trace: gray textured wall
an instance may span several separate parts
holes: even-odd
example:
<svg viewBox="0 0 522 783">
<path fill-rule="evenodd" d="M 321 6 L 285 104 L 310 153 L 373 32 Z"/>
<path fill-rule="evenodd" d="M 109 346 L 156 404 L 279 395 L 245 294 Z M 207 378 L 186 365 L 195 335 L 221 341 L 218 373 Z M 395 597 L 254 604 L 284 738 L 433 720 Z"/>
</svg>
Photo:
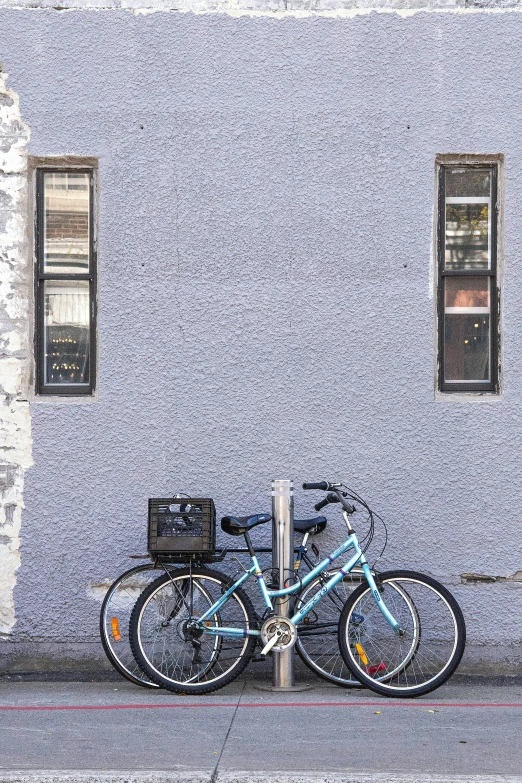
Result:
<svg viewBox="0 0 522 783">
<path fill-rule="evenodd" d="M 460 585 L 459 573 L 474 571 L 507 576 L 522 568 L 520 461 L 522 362 L 520 291 L 522 164 L 520 156 L 522 17 L 518 12 L 373 14 L 344 18 L 265 18 L 167 13 L 138 16 L 123 11 L 71 12 L 0 10 L 0 55 L 31 132 L 31 155 L 89 154 L 100 158 L 100 362 L 98 400 L 92 403 L 31 403 L 34 465 L 27 473 L 13 640 L 23 650 L 60 650 L 60 639 L 95 640 L 98 604 L 89 595 L 89 586 L 118 573 L 127 563 L 126 554 L 145 549 L 146 499 L 179 488 L 215 497 L 219 513 L 267 510 L 270 478 L 346 479 L 386 517 L 391 537 L 384 564 L 425 569 L 453 586 L 466 611 L 470 638 L 469 669 L 488 657 L 521 662 L 522 584 Z M 460 152 L 505 153 L 504 396 L 479 402 L 434 401 L 434 310 L 430 284 L 435 154 Z M 300 492 L 296 511 L 309 514 L 312 498 Z"/>
</svg>

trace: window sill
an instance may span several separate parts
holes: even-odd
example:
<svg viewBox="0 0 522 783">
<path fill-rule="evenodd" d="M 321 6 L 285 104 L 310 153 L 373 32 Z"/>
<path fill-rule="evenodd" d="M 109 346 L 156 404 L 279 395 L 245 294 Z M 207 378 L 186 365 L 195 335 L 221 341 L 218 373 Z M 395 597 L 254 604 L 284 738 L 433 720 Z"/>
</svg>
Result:
<svg viewBox="0 0 522 783">
<path fill-rule="evenodd" d="M 76 405 L 93 404 L 98 402 L 98 396 L 96 393 L 91 395 L 38 395 L 34 394 L 26 396 L 26 401 L 30 404 L 50 403 L 55 404 L 71 404 Z"/>
<path fill-rule="evenodd" d="M 436 389 L 434 397 L 434 402 L 441 402 L 480 403 L 496 401 L 500 401 L 504 398 L 502 392 L 485 391 L 465 392 L 443 392 Z"/>
</svg>

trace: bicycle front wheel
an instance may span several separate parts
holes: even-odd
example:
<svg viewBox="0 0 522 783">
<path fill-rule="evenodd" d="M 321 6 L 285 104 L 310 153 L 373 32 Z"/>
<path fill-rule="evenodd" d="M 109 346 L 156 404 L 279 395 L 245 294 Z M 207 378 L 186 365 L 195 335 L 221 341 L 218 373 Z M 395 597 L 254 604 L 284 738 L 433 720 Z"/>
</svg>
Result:
<svg viewBox="0 0 522 783">
<path fill-rule="evenodd" d="M 256 617 L 251 601 L 241 589 L 237 589 L 223 606 L 206 617 L 205 626 L 209 631 L 193 634 L 190 623 L 205 614 L 222 596 L 229 584 L 228 576 L 214 570 L 199 568 L 183 568 L 159 578 L 142 593 L 135 605 L 130 618 L 129 635 L 132 650 L 137 662 L 148 677 L 159 686 L 178 693 L 203 694 L 217 690 L 235 679 L 250 661 L 258 637 L 247 636 L 247 631 L 256 627 Z M 243 634 L 236 636 L 216 635 L 209 630 L 221 627 L 239 629 Z"/>
<path fill-rule="evenodd" d="M 364 583 L 352 593 L 344 607 L 339 623 L 339 644 L 346 663 L 360 682 L 381 695 L 409 698 L 426 694 L 443 684 L 453 673 L 461 660 L 465 645 L 465 624 L 461 609 L 449 591 L 434 579 L 416 572 L 394 571 L 381 574 L 378 580 L 381 599 L 401 626 L 401 634 L 397 634 L 384 618 L 368 585 Z"/>
<path fill-rule="evenodd" d="M 338 638 L 338 626 L 341 613 L 348 598 L 364 579 L 363 571 L 355 570 L 348 574 L 315 606 L 298 626 L 298 638 L 296 644 L 296 650 L 307 667 L 322 679 L 342 687 L 353 688 L 360 688 L 361 684 L 346 664 L 340 652 Z M 313 597 L 336 572 L 332 571 L 322 574 L 303 589 L 296 600 L 295 611 L 299 610 L 309 600 Z"/>
</svg>

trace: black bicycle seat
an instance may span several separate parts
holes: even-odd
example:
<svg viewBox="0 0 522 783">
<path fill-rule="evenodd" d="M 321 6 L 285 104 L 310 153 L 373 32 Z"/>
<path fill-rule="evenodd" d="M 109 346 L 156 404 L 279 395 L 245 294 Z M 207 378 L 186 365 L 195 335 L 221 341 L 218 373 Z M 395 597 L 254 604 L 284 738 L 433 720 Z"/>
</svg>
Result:
<svg viewBox="0 0 522 783">
<path fill-rule="evenodd" d="M 323 516 L 319 516 L 315 518 L 303 520 L 294 520 L 294 530 L 301 533 L 305 533 L 307 532 L 311 535 L 315 535 L 323 531 L 327 524 L 327 519 Z"/>
<path fill-rule="evenodd" d="M 221 519 L 221 527 L 223 531 L 231 535 L 236 536 L 243 534 L 255 526 L 269 522 L 272 520 L 272 515 L 264 513 L 266 514 L 258 514 L 242 517 L 226 516 Z"/>
</svg>

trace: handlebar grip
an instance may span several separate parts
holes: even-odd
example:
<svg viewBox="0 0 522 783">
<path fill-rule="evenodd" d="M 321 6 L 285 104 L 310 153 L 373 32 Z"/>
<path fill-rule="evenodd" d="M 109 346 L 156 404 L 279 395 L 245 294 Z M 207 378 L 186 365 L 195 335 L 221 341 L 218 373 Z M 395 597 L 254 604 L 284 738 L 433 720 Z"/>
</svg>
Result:
<svg viewBox="0 0 522 783">
<path fill-rule="evenodd" d="M 330 501 L 329 502 L 328 498 L 324 498 L 324 499 L 315 504 L 314 509 L 318 512 L 327 505 L 328 505 Z"/>
<path fill-rule="evenodd" d="M 305 482 L 302 486 L 304 490 L 318 489 L 319 490 L 327 491 L 329 487 L 329 483 L 322 481 L 324 482 Z"/>
</svg>

